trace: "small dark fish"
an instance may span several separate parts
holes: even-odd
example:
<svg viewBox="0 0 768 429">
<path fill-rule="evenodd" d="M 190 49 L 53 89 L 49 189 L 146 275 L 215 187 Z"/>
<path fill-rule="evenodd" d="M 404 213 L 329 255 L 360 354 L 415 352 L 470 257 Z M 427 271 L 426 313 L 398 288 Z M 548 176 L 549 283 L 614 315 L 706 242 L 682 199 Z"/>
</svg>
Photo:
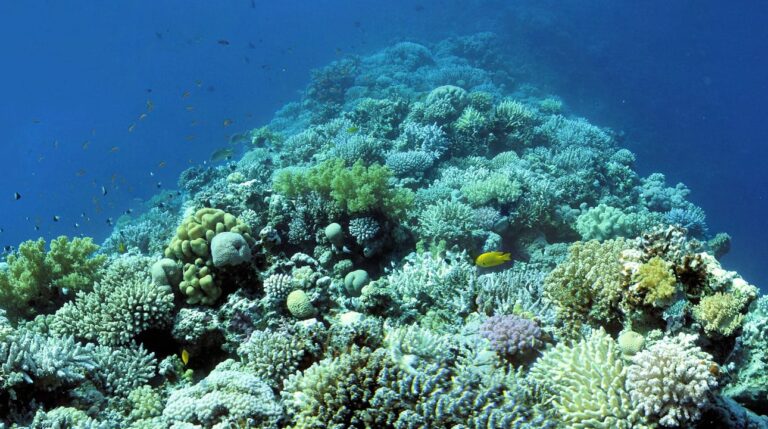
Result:
<svg viewBox="0 0 768 429">
<path fill-rule="evenodd" d="M 244 61 L 246 64 L 250 64 L 250 60 L 251 61 L 249 57 L 247 56 L 244 57 Z"/>
<path fill-rule="evenodd" d="M 221 45 L 226 46 L 230 45 L 230 42 L 228 40 L 224 39 L 221 39 L 216 42 Z"/>
<path fill-rule="evenodd" d="M 250 43 L 249 41 L 248 46 L 250 49 L 254 49 L 256 48 L 255 43 L 254 45 L 251 41 Z"/>
<path fill-rule="evenodd" d="M 22 198 L 21 194 L 17 192 L 15 192 L 14 195 L 14 200 L 18 200 Z"/>
<path fill-rule="evenodd" d="M 248 137 L 245 135 L 240 133 L 236 133 L 231 136 L 229 140 L 231 145 L 232 144 L 237 144 L 243 142 Z"/>
<path fill-rule="evenodd" d="M 128 208 L 130 209 L 126 209 L 124 213 L 129 215 L 130 214 L 133 212 L 132 209 Z"/>
<path fill-rule="evenodd" d="M 157 204 L 157 207 L 160 208 L 165 208 L 165 203 L 161 202 Z"/>
<path fill-rule="evenodd" d="M 106 223 L 111 226 L 113 225 L 113 221 L 111 217 L 109 217 L 108 219 L 107 217 Z"/>
<path fill-rule="evenodd" d="M 108 192 L 106 187 L 104 186 L 102 186 L 101 189 L 102 195 L 105 196 L 107 195 L 107 191 Z"/>
<path fill-rule="evenodd" d="M 191 94 L 192 93 L 188 90 L 187 90 L 182 93 L 182 98 L 188 98 Z"/>
<path fill-rule="evenodd" d="M 252 9 L 255 9 L 256 8 L 256 4 L 255 0 L 251 0 L 250 3 Z"/>
<path fill-rule="evenodd" d="M 54 215 L 52 218 L 52 219 L 54 222 L 58 222 L 61 219 L 60 216 Z"/>
<path fill-rule="evenodd" d="M 223 126 L 226 127 L 230 126 L 233 122 L 233 120 L 229 119 L 224 119 L 223 122 Z"/>
<path fill-rule="evenodd" d="M 35 118 L 31 121 L 35 124 L 37 124 L 41 123 L 41 120 L 40 119 Z"/>
<path fill-rule="evenodd" d="M 155 35 L 157 39 L 162 40 L 163 38 L 163 37 L 162 33 L 158 32 L 155 32 Z"/>
<path fill-rule="evenodd" d="M 85 218 L 87 216 L 85 212 L 82 212 L 80 216 L 83 218 Z"/>
<path fill-rule="evenodd" d="M 166 166 L 166 162 L 164 161 L 160 161 L 158 164 L 158 168 L 164 168 Z"/>
<path fill-rule="evenodd" d="M 35 225 L 34 228 L 36 231 L 39 231 L 40 229 L 39 225 Z"/>
<path fill-rule="evenodd" d="M 81 146 L 83 150 L 87 150 L 90 144 L 90 141 L 84 141 Z"/>
<path fill-rule="evenodd" d="M 74 225 L 75 228 L 79 228 L 80 227 L 79 223 L 75 222 Z"/>
<path fill-rule="evenodd" d="M 0 233 L 4 232 L 4 229 L 0 227 Z"/>
<path fill-rule="evenodd" d="M 215 92 L 215 87 L 212 85 L 211 85 L 207 87 L 208 92 Z"/>
<path fill-rule="evenodd" d="M 210 158 L 211 162 L 219 162 L 225 160 L 231 159 L 234 154 L 233 149 L 229 148 L 222 148 L 217 150 L 212 153 Z"/>
<path fill-rule="evenodd" d="M 158 181 L 156 184 L 157 189 L 158 188 L 162 188 L 162 182 Z"/>
</svg>

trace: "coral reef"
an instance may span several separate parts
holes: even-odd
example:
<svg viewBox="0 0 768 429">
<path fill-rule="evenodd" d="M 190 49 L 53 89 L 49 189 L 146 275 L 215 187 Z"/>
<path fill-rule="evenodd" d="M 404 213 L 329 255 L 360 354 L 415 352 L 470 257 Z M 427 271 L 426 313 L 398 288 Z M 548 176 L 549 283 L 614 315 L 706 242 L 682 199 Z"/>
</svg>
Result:
<svg viewBox="0 0 768 429">
<path fill-rule="evenodd" d="M 268 123 L 236 135 L 244 149 L 239 160 L 190 167 L 179 177 L 178 190 L 164 191 L 118 221 L 101 249 L 87 238 L 24 242 L 0 264 L 0 428 L 36 427 L 115 428 L 431 428 L 484 429 L 721 427 L 726 428 L 768 428 L 768 371 L 768 302 L 759 289 L 719 262 L 731 245 L 728 234 L 709 232 L 704 211 L 689 201 L 686 185 L 669 186 L 663 174 L 638 175 L 633 152 L 620 146 L 622 135 L 573 115 L 566 101 L 526 82 L 518 59 L 506 57 L 494 34 L 484 33 L 427 44 L 401 42 L 366 56 L 342 58 L 316 71 L 301 98 L 282 107 Z M 483 263 L 488 255 L 505 254 L 500 264 Z"/>
</svg>

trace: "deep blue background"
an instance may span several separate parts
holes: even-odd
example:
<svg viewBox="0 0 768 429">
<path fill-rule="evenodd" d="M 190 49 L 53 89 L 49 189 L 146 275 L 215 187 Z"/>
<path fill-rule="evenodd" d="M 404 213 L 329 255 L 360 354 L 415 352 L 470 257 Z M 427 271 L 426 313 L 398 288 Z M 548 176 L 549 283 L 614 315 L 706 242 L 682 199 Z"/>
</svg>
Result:
<svg viewBox="0 0 768 429">
<path fill-rule="evenodd" d="M 264 124 L 281 105 L 296 98 L 309 79 L 309 70 L 348 53 L 365 54 L 398 40 L 433 40 L 485 30 L 498 32 L 507 51 L 541 84 L 561 96 L 572 111 L 596 123 L 625 131 L 625 144 L 638 154 L 640 172 L 663 171 L 670 182 L 684 181 L 693 191 L 692 200 L 706 209 L 711 230 L 731 232 L 735 245 L 725 264 L 759 285 L 768 285 L 768 240 L 765 172 L 768 80 L 764 55 L 768 48 L 767 7 L 763 1 L 744 1 L 728 5 L 718 1 L 641 2 L 604 0 L 470 1 L 285 1 L 242 0 L 232 1 L 99 2 L 81 1 L 0 2 L 0 84 L 4 88 L 0 97 L 0 214 L 0 244 L 15 244 L 31 237 L 81 233 L 103 239 L 109 231 L 106 221 L 158 191 L 158 181 L 164 189 L 174 187 L 178 173 L 192 163 L 203 162 L 234 133 Z M 139 121 L 149 99 L 156 107 Z M 12 192 L 20 192 L 24 198 L 14 202 Z M 108 187 L 108 196 L 101 196 L 100 186 Z"/>
</svg>

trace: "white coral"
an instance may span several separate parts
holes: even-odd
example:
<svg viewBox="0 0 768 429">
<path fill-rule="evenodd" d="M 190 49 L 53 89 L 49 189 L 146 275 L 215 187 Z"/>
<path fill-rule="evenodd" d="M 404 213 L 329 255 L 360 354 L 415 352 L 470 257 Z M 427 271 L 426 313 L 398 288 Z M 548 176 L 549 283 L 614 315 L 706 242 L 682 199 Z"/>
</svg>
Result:
<svg viewBox="0 0 768 429">
<path fill-rule="evenodd" d="M 694 345 L 696 335 L 680 334 L 675 337 L 666 337 L 633 357 L 633 363 L 627 370 L 627 383 L 633 402 L 649 417 L 658 418 L 659 423 L 668 427 L 684 426 L 699 419 L 701 415 L 701 410 L 709 400 L 710 392 L 718 386 L 712 369 L 717 368 L 710 355 Z"/>
</svg>

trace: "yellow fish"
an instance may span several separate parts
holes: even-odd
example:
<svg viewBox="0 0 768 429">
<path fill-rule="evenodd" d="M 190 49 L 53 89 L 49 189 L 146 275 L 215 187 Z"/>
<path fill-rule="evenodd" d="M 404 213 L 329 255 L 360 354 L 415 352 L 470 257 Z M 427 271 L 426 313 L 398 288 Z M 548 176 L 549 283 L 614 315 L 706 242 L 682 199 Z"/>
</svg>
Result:
<svg viewBox="0 0 768 429">
<path fill-rule="evenodd" d="M 189 353 L 186 349 L 182 349 L 181 354 L 181 359 L 182 361 L 185 366 L 188 364 L 189 360 Z"/>
<path fill-rule="evenodd" d="M 475 261 L 476 265 L 482 267 L 492 267 L 500 265 L 506 262 L 511 260 L 510 253 L 499 252 L 497 251 L 493 251 L 484 253 L 478 256 Z"/>
<path fill-rule="evenodd" d="M 117 248 L 117 252 L 120 254 L 124 254 L 127 252 L 127 248 L 125 244 L 121 241 L 118 244 Z"/>
</svg>

